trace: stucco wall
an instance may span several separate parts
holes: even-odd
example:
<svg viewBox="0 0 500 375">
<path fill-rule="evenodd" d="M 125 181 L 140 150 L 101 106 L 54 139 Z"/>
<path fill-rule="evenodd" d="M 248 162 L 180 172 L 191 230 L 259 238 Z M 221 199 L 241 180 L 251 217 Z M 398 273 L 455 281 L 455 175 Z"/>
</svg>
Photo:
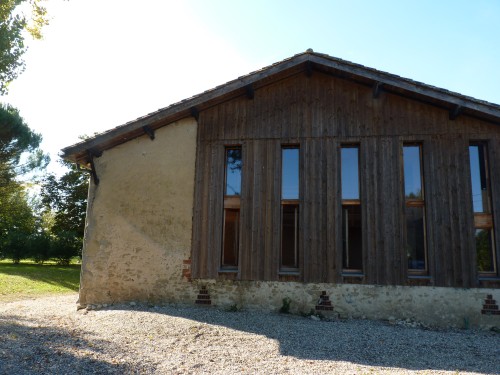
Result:
<svg viewBox="0 0 500 375">
<path fill-rule="evenodd" d="M 197 280 L 193 283 L 198 284 L 198 291 L 203 285 L 207 290 L 212 304 L 224 308 L 236 305 L 240 308 L 259 309 L 278 311 L 283 304 L 283 297 L 291 300 L 290 309 L 291 313 L 309 313 L 315 306 L 324 290 L 334 307 L 333 314 L 344 318 L 393 319 L 407 319 L 433 326 L 466 328 L 464 327 L 478 327 L 487 328 L 495 326 L 500 328 L 500 315 L 486 315 L 481 313 L 488 295 L 492 295 L 498 305 L 500 301 L 500 294 L 497 289 L 477 288 L 472 289 L 418 286 L 390 286 L 314 283 L 282 282 L 236 281 Z M 318 311 L 327 315 L 324 311 Z"/>
<path fill-rule="evenodd" d="M 158 129 L 153 141 L 146 135 L 105 151 L 101 157 L 95 159 L 95 168 L 100 182 L 97 187 L 91 182 L 85 239 L 83 254 L 80 293 L 80 304 L 135 300 L 147 301 L 164 300 L 186 300 L 193 297 L 190 284 L 182 275 L 183 260 L 190 258 L 197 123 L 192 117 Z"/>
</svg>

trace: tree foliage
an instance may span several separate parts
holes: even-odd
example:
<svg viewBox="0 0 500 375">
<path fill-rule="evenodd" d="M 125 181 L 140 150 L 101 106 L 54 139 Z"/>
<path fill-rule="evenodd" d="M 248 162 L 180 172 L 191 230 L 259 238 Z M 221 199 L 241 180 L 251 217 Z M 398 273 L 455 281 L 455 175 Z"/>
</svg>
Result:
<svg viewBox="0 0 500 375">
<path fill-rule="evenodd" d="M 46 208 L 46 212 L 52 214 L 51 220 L 50 231 L 52 236 L 50 257 L 57 260 L 61 264 L 68 263 L 71 258 L 81 254 L 81 250 L 85 227 L 85 222 L 87 202 L 87 195 L 89 180 L 88 175 L 79 171 L 74 168 L 69 168 L 67 172 L 59 178 L 53 174 L 49 174 L 45 176 L 42 183 L 41 196 L 42 203 Z M 62 162 L 65 166 L 70 167 L 69 162 Z"/>
<path fill-rule="evenodd" d="M 15 177 L 21 175 L 38 168 L 43 168 L 49 163 L 49 157 L 43 153 L 39 146 L 42 139 L 41 135 L 32 131 L 20 115 L 18 110 L 7 104 L 0 104 L 0 186 L 5 186 L 11 183 Z"/>
<path fill-rule="evenodd" d="M 26 50 L 23 31 L 27 31 L 34 39 L 41 39 L 42 35 L 41 31 L 43 27 L 48 24 L 47 10 L 43 5 L 44 0 L 1 0 L 0 5 L 0 96 L 7 93 L 9 83 L 13 81 L 24 69 L 25 65 L 22 57 Z M 29 11 L 24 10 L 29 8 Z"/>
</svg>

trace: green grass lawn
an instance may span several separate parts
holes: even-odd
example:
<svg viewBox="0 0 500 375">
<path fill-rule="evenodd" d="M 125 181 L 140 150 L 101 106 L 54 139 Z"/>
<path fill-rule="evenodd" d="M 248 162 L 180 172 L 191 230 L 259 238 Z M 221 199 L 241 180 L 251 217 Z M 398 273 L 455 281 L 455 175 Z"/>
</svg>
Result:
<svg viewBox="0 0 500 375">
<path fill-rule="evenodd" d="M 78 291 L 79 286 L 80 264 L 72 264 L 68 266 L 59 266 L 55 264 L 46 264 L 42 265 L 27 261 L 24 261 L 19 264 L 14 264 L 9 260 L 0 260 L 0 302 L 5 302 L 17 300 L 57 294 L 69 293 Z"/>
</svg>

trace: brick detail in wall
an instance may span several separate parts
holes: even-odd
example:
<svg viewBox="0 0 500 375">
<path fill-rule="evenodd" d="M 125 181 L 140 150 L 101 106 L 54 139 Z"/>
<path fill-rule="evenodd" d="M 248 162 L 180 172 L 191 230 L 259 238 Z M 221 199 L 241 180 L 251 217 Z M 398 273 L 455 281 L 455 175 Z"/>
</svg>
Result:
<svg viewBox="0 0 500 375">
<path fill-rule="evenodd" d="M 321 294 L 316 306 L 315 305 L 315 310 L 318 311 L 333 311 L 333 307 L 330 300 L 328 295 L 327 295 L 325 290 Z"/>
<path fill-rule="evenodd" d="M 195 304 L 202 305 L 211 305 L 211 299 L 207 289 L 206 286 L 201 286 L 201 288 L 199 291 L 199 293 L 195 302 Z"/>
<path fill-rule="evenodd" d="M 188 260 L 183 260 L 182 269 L 182 278 L 188 279 L 187 280 L 187 281 L 191 281 L 191 259 L 186 259 Z"/>
<path fill-rule="evenodd" d="M 487 295 L 482 308 L 481 313 L 487 315 L 500 315 L 500 312 L 499 307 L 495 300 L 494 300 L 492 295 Z"/>
</svg>

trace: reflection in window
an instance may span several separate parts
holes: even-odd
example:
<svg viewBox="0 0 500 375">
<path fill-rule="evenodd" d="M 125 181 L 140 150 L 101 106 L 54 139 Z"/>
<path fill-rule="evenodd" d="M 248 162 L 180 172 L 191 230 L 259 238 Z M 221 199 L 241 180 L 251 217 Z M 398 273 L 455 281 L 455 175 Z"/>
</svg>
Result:
<svg viewBox="0 0 500 375">
<path fill-rule="evenodd" d="M 226 148 L 225 161 L 225 179 L 224 200 L 223 233 L 222 232 L 223 241 L 220 261 L 221 269 L 236 270 L 238 265 L 240 214 L 241 181 L 242 165 L 242 153 L 240 147 Z"/>
<path fill-rule="evenodd" d="M 469 147 L 470 159 L 470 166 L 473 202 L 473 208 L 475 213 L 489 212 L 489 204 L 488 189 L 486 179 L 486 170 L 484 154 L 484 145 L 472 145 Z"/>
<path fill-rule="evenodd" d="M 488 229 L 476 229 L 475 234 L 476 243 L 477 259 L 477 263 L 478 269 L 480 273 L 495 273 L 495 262 L 493 250 L 492 235 L 492 231 Z"/>
<path fill-rule="evenodd" d="M 422 193 L 421 172 L 420 154 L 421 148 L 419 145 L 412 145 L 410 146 L 404 146 L 403 150 L 404 168 L 405 193 L 405 197 L 409 199 L 423 199 Z"/>
<path fill-rule="evenodd" d="M 343 267 L 344 271 L 348 271 L 362 272 L 362 249 L 361 216 L 361 206 L 359 190 L 359 146 L 348 145 L 341 148 L 341 176 L 342 198 L 342 221 Z"/>
<path fill-rule="evenodd" d="M 299 268 L 299 178 L 299 147 L 284 147 L 282 150 L 282 174 L 281 183 L 282 187 L 281 206 L 281 245 L 280 268 L 282 271 L 291 270 L 295 270 Z"/>
<path fill-rule="evenodd" d="M 359 158 L 358 156 L 359 152 L 358 147 L 351 146 L 349 147 L 341 147 L 341 171 L 342 175 L 341 179 L 342 183 L 342 199 L 359 199 Z"/>
<path fill-rule="evenodd" d="M 282 199 L 288 200 L 291 199 L 299 199 L 299 148 L 283 148 L 282 151 Z"/>
<path fill-rule="evenodd" d="M 408 261 L 408 268 L 411 270 L 426 270 L 425 259 L 425 246 L 423 234 L 424 232 L 424 207 L 406 207 L 405 213 L 407 233 L 406 234 L 406 250 Z"/>
<path fill-rule="evenodd" d="M 419 144 L 411 144 L 409 145 L 403 145 L 403 168 L 404 182 L 405 204 L 405 249 L 407 260 L 408 271 L 412 274 L 422 274 L 427 272 L 427 262 L 425 232 L 425 206 L 424 193 L 422 187 L 422 168 L 421 163 L 422 153 L 422 146 Z"/>
<path fill-rule="evenodd" d="M 362 270 L 362 244 L 361 221 L 361 205 L 353 205 L 351 206 L 343 206 L 342 211 L 343 216 L 342 225 L 343 256 L 343 270 Z"/>
<path fill-rule="evenodd" d="M 241 148 L 227 148 L 226 151 L 226 182 L 225 195 L 230 196 L 234 195 L 239 196 L 241 195 L 241 179 L 242 157 Z"/>
<path fill-rule="evenodd" d="M 487 146 L 485 142 L 470 143 L 469 150 L 472 198 L 476 244 L 476 256 L 477 268 L 480 275 L 493 276 L 497 275 L 497 269 L 493 236 L 493 216 L 491 210 L 491 197 L 489 177 L 489 170 L 487 154 Z"/>
<path fill-rule="evenodd" d="M 298 246 L 299 224 L 299 209 L 298 205 L 286 204 L 288 205 L 282 205 L 282 251 L 281 264 L 282 268 L 298 268 Z"/>
<path fill-rule="evenodd" d="M 224 226 L 224 235 L 223 250 L 221 262 L 221 266 L 224 268 L 231 267 L 238 267 L 238 254 L 239 232 L 239 209 L 225 209 Z"/>
</svg>

